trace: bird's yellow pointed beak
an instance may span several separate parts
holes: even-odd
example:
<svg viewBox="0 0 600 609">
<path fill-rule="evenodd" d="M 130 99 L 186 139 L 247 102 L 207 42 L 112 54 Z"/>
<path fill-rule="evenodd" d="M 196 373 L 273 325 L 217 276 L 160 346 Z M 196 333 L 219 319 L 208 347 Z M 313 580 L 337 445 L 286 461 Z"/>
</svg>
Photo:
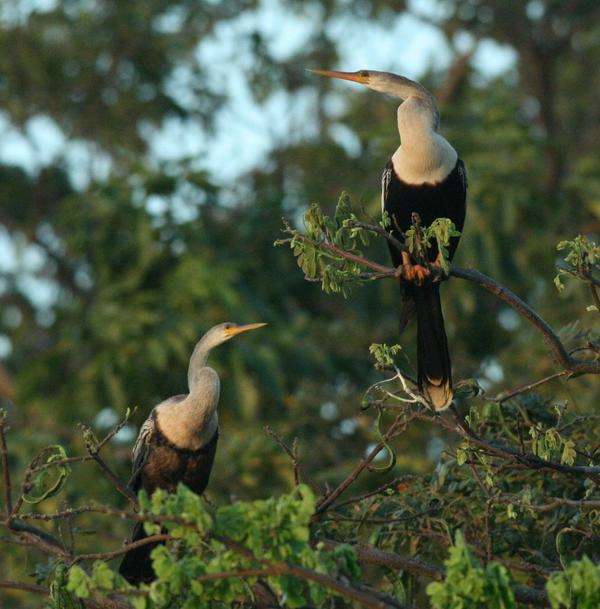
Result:
<svg viewBox="0 0 600 609">
<path fill-rule="evenodd" d="M 327 70 L 315 69 L 306 69 L 310 72 L 323 76 L 327 77 L 347 80 L 360 83 L 361 84 L 369 84 L 369 76 L 363 72 L 344 72 Z"/>
<path fill-rule="evenodd" d="M 249 324 L 239 326 L 235 326 L 226 330 L 225 333 L 228 337 L 232 337 L 244 332 L 257 329 L 267 325 L 267 323 L 255 323 Z"/>
</svg>

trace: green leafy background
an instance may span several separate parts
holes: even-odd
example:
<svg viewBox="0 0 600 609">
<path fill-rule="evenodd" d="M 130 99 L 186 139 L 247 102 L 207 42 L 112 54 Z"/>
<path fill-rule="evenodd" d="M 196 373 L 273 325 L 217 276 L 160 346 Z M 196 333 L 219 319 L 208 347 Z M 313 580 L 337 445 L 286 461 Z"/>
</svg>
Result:
<svg viewBox="0 0 600 609">
<path fill-rule="evenodd" d="M 272 245 L 281 236 L 282 216 L 297 228 L 313 202 L 331 217 L 342 190 L 357 210 L 379 221 L 380 172 L 398 143 L 394 102 L 382 95 L 306 74 L 305 67 L 388 69 L 417 77 L 440 98 L 443 133 L 464 159 L 469 176 L 469 208 L 456 264 L 475 267 L 511 287 L 557 329 L 569 349 L 598 339 L 598 316 L 586 285 L 569 279 L 569 264 L 597 264 L 600 226 L 599 96 L 600 26 L 597 2 L 454 0 L 434 2 L 430 26 L 444 42 L 449 68 L 433 56 L 424 72 L 416 75 L 403 57 L 403 40 L 376 65 L 345 66 L 345 34 L 367 22 L 389 32 L 404 15 L 422 13 L 418 2 L 273 1 L 287 19 L 308 24 L 306 40 L 291 55 L 280 52 L 255 14 L 259 1 L 128 0 L 65 1 L 32 10 L 28 1 L 5 2 L 0 15 L 0 102 L 4 124 L 31 138 L 32 120 L 50 121 L 75 148 L 26 169 L 8 152 L 0 157 L 0 224 L 5 263 L 0 266 L 1 395 L 11 428 L 8 438 L 15 494 L 27 464 L 45 447 L 60 444 L 69 456 L 86 452 L 78 422 L 90 425 L 100 438 L 129 408 L 138 407 L 127 434 L 108 444 L 105 457 L 124 480 L 128 477 L 131 440 L 154 403 L 185 390 L 187 361 L 197 339 L 214 323 L 266 321 L 269 327 L 220 347 L 210 359 L 222 378 L 221 441 L 207 496 L 224 519 L 266 518 L 268 502 L 290 501 L 294 477 L 289 457 L 263 429 L 267 423 L 290 444 L 296 437 L 303 479 L 318 493 L 343 479 L 378 436 L 374 411 L 360 409 L 365 389 L 382 378 L 367 353 L 371 344 L 397 343 L 398 291 L 393 281 L 368 282 L 343 298 L 305 280 L 290 252 Z M 392 446 L 397 461 L 391 471 L 361 477 L 353 492 L 364 492 L 401 475 L 422 475 L 408 494 L 395 490 L 368 513 L 390 524 L 360 527 L 351 520 L 331 524 L 339 541 L 362 539 L 439 562 L 448 555 L 448 585 L 431 584 L 431 606 L 459 608 L 453 577 L 464 572 L 464 582 L 479 581 L 478 595 L 505 589 L 506 573 L 501 566 L 477 564 L 462 541 L 481 544 L 486 499 L 468 467 L 473 455 L 439 428 L 415 422 Z M 595 499 L 592 483 L 512 471 L 500 472 L 478 455 L 484 483 L 515 500 L 495 508 L 495 554 L 540 562 L 544 570 L 530 576 L 536 584 L 549 578 L 554 606 L 567 605 L 569 590 L 593 599 L 597 589 L 597 514 L 564 508 L 551 515 L 520 507 L 551 495 Z M 539 336 L 501 302 L 466 282 L 450 280 L 442 290 L 456 381 L 474 379 L 492 396 L 557 371 Z M 464 404 L 477 431 L 502 441 L 522 433 L 535 454 L 569 464 L 597 444 L 597 420 L 591 416 L 600 396 L 597 378 L 552 380 L 536 394 L 501 406 L 476 398 Z M 235 116 L 250 130 L 252 121 L 239 97 L 242 89 L 257 112 L 274 122 L 273 100 L 283 99 L 291 117 L 283 136 L 270 134 L 265 159 L 227 179 L 210 162 L 216 134 Z M 123 508 L 125 501 L 91 464 L 75 464 L 60 492 L 29 508 L 47 512 L 97 501 Z M 82 553 L 118 548 L 132 523 L 88 514 L 48 528 Z M 22 579 L 35 572 L 40 581 L 68 576 L 38 552 L 2 541 L 0 564 L 7 579 Z M 149 135 L 167 124 L 198 135 L 201 153 L 175 160 L 157 155 Z M 515 54 L 514 66 L 492 78 L 464 49 L 474 41 L 498 43 Z M 429 603 L 423 587 L 404 574 L 378 573 L 372 577 L 392 594 Z M 203 51 L 229 28 L 234 35 L 224 55 L 212 59 L 238 69 L 239 89 L 229 87 L 229 70 L 215 73 Z M 403 334 L 396 362 L 414 372 L 414 327 Z M 46 600 L 0 589 L 3 607 L 43 606 Z M 388 264 L 384 241 L 372 239 L 358 246 L 370 258 Z M 101 588 L 110 577 L 101 565 L 91 576 Z M 362 503 L 348 512 L 346 518 L 363 518 Z M 566 431 L 557 431 L 564 422 L 588 415 Z M 503 591 L 495 602 L 509 606 L 510 594 Z M 598 606 L 596 601 L 579 601 L 578 609 Z M 552 284 L 558 262 L 560 291 Z M 56 585 L 57 607 L 64 587 Z"/>
</svg>

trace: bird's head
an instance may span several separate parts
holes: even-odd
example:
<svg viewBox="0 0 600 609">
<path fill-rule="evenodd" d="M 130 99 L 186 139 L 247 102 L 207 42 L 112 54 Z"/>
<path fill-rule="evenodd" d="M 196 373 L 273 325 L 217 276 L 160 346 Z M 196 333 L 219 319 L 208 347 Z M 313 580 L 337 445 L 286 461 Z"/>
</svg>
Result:
<svg viewBox="0 0 600 609">
<path fill-rule="evenodd" d="M 214 326 L 205 334 L 201 341 L 203 343 L 212 347 L 219 345 L 244 332 L 257 329 L 267 325 L 266 323 L 256 323 L 241 325 L 231 322 L 225 322 Z"/>
<path fill-rule="evenodd" d="M 309 69 L 308 71 L 327 77 L 341 79 L 359 83 L 373 90 L 391 95 L 399 99 L 412 101 L 407 106 L 406 111 L 411 110 L 422 111 L 429 116 L 432 128 L 437 129 L 439 122 L 439 114 L 435 99 L 431 93 L 419 83 L 402 76 L 387 72 L 371 70 L 361 70 L 354 72 L 345 72 L 316 69 Z"/>
</svg>

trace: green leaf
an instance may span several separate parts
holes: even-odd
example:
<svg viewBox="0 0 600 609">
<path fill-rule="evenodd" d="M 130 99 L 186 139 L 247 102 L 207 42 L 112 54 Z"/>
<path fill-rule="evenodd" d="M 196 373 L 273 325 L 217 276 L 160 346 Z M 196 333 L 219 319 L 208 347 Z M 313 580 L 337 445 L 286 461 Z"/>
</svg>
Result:
<svg viewBox="0 0 600 609">
<path fill-rule="evenodd" d="M 114 574 L 105 562 L 101 561 L 94 561 L 91 580 L 94 587 L 106 590 L 112 590 L 114 587 Z"/>
<path fill-rule="evenodd" d="M 148 599 L 144 596 L 132 596 L 127 599 L 135 609 L 148 609 L 149 603 Z"/>
<path fill-rule="evenodd" d="M 600 565 L 596 565 L 585 555 L 580 561 L 572 561 L 565 570 L 553 573 L 549 578 L 546 584 L 546 589 L 552 609 L 558 609 L 562 608 L 569 609 L 573 608 L 580 609 L 597 609 L 600 605 Z"/>
<path fill-rule="evenodd" d="M 90 579 L 83 569 L 76 565 L 74 565 L 69 571 L 67 587 L 67 590 L 73 593 L 80 598 L 88 598 L 90 595 Z"/>
<path fill-rule="evenodd" d="M 563 445 L 563 449 L 561 457 L 561 463 L 569 465 L 573 465 L 575 461 L 577 454 L 575 448 L 575 443 L 571 440 L 566 440 Z"/>
<path fill-rule="evenodd" d="M 514 595 L 509 574 L 504 566 L 496 562 L 492 561 L 483 569 L 466 543 L 461 532 L 457 530 L 454 544 L 450 550 L 450 557 L 445 561 L 446 569 L 446 576 L 444 582 L 433 582 L 427 586 L 426 591 L 430 598 L 432 607 L 436 609 L 479 609 L 483 606 L 487 609 L 515 609 Z"/>
<path fill-rule="evenodd" d="M 457 463 L 460 467 L 461 466 L 467 461 L 468 452 L 465 450 L 461 448 L 457 448 L 456 451 L 456 457 Z"/>
</svg>

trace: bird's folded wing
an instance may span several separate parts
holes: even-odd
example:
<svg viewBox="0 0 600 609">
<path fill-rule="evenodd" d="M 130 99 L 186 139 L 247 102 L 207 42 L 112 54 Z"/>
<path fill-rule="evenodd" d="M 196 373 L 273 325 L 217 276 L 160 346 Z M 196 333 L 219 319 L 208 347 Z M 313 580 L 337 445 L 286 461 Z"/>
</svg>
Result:
<svg viewBox="0 0 600 609">
<path fill-rule="evenodd" d="M 155 432 L 156 428 L 153 409 L 150 415 L 142 425 L 139 433 L 132 450 L 132 475 L 128 483 L 128 487 L 135 492 L 139 491 L 140 485 L 141 473 L 147 458 L 149 443 L 152 436 Z"/>
</svg>

